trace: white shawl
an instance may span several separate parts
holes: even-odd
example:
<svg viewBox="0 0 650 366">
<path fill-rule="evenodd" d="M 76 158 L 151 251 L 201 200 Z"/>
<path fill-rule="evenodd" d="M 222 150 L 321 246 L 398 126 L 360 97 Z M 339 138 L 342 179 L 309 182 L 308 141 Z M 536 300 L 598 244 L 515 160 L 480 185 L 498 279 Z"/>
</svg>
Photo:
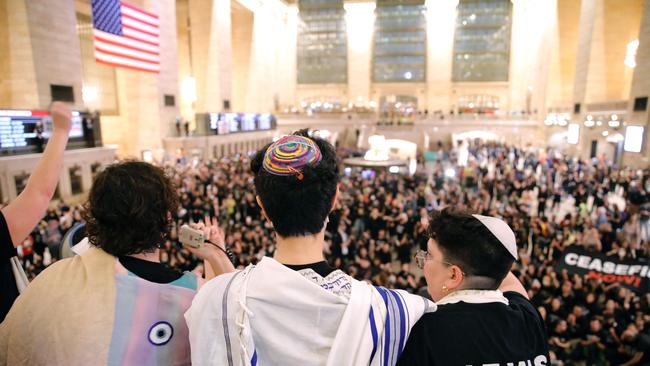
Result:
<svg viewBox="0 0 650 366">
<path fill-rule="evenodd" d="M 222 365 L 226 366 L 257 365 L 325 365 L 329 366 L 362 365 L 382 366 L 396 364 L 412 326 L 426 312 L 435 311 L 436 305 L 422 297 L 399 290 L 391 290 L 374 286 L 350 278 L 352 287 L 350 299 L 334 294 L 301 275 L 266 256 L 257 266 L 249 266 L 245 270 L 218 276 L 204 285 L 194 299 L 192 305 L 185 315 L 189 327 L 192 359 L 193 365 Z"/>
</svg>

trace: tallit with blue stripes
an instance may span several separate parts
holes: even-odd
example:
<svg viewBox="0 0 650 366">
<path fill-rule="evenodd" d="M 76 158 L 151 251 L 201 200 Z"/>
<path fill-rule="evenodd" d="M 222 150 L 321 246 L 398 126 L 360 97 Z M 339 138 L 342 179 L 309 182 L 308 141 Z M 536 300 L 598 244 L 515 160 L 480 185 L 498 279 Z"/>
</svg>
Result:
<svg viewBox="0 0 650 366">
<path fill-rule="evenodd" d="M 266 257 L 255 266 L 249 266 L 245 270 L 219 276 L 210 281 L 199 291 L 186 315 L 190 336 L 192 365 L 257 366 L 279 365 L 288 366 L 320 365 L 333 366 L 359 365 L 392 366 L 398 361 L 412 327 L 425 312 L 435 311 L 436 305 L 422 297 L 400 290 L 390 290 L 350 278 L 351 290 L 350 297 L 338 296 L 271 258 Z"/>
</svg>

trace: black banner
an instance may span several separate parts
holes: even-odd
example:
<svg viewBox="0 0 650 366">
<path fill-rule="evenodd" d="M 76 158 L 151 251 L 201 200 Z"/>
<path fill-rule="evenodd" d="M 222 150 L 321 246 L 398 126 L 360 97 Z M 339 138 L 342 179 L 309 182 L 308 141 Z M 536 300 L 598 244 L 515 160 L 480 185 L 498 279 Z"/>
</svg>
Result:
<svg viewBox="0 0 650 366">
<path fill-rule="evenodd" d="M 576 274 L 585 276 L 589 279 L 599 279 L 606 284 L 617 283 L 632 290 L 640 292 L 650 292 L 650 265 L 647 261 L 633 260 L 621 260 L 616 257 L 609 257 L 600 253 L 589 252 L 579 247 L 572 246 L 565 250 L 556 267 L 556 271 L 560 272 L 565 269 L 571 274 Z"/>
</svg>

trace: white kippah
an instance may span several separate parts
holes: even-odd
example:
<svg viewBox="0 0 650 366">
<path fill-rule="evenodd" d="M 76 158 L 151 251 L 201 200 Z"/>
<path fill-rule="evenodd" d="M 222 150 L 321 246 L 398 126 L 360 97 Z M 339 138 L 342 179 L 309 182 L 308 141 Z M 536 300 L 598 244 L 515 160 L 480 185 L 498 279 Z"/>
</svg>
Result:
<svg viewBox="0 0 650 366">
<path fill-rule="evenodd" d="M 516 240 L 515 235 L 511 228 L 503 220 L 493 217 L 486 216 L 474 214 L 472 216 L 479 220 L 501 243 L 516 260 L 518 259 Z"/>
</svg>

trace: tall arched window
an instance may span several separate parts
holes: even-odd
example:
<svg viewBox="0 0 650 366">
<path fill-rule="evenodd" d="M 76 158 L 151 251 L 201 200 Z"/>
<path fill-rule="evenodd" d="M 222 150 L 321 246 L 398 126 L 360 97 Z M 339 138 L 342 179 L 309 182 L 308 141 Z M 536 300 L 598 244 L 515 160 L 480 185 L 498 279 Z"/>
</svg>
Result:
<svg viewBox="0 0 650 366">
<path fill-rule="evenodd" d="M 347 43 L 345 23 L 345 13 L 342 0 L 299 0 L 299 21 L 297 51 L 297 80 L 299 84 L 328 83 L 347 83 Z"/>
<path fill-rule="evenodd" d="M 426 24 L 424 0 L 377 0 L 376 13 L 373 56 L 373 82 L 423 82 L 426 77 Z"/>
<path fill-rule="evenodd" d="M 512 5 L 510 0 L 459 0 L 455 37 L 453 67 L 453 81 L 508 81 L 511 31 Z"/>
</svg>

